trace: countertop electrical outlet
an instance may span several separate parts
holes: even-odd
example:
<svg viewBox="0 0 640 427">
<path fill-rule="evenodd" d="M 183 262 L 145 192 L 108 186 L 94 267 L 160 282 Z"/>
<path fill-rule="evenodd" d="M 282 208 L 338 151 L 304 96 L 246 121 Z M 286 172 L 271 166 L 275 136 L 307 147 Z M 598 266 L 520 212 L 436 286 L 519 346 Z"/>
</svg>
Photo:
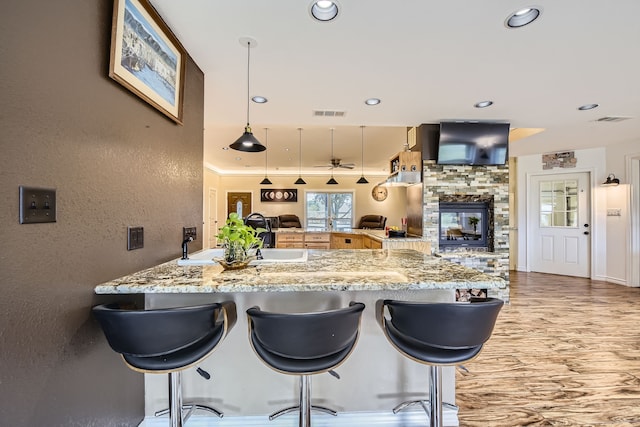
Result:
<svg viewBox="0 0 640 427">
<path fill-rule="evenodd" d="M 194 240 L 196 240 L 197 236 L 197 227 L 183 227 L 183 240 L 187 240 L 190 236 Z"/>
</svg>

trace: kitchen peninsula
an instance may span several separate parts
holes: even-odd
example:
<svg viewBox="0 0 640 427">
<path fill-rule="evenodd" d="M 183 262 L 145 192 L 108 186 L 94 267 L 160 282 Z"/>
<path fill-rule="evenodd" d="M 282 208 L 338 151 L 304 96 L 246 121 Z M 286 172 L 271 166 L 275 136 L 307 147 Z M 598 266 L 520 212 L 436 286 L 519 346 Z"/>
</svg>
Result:
<svg viewBox="0 0 640 427">
<path fill-rule="evenodd" d="M 367 306 L 362 318 L 360 339 L 352 355 L 338 370 L 340 381 L 327 374 L 314 377 L 312 399 L 341 412 L 388 412 L 401 401 L 428 394 L 428 368 L 404 358 L 387 342 L 375 320 L 375 304 L 377 300 L 387 298 L 407 300 L 445 302 L 454 301 L 456 289 L 486 288 L 491 296 L 500 295 L 507 287 L 506 281 L 424 253 L 409 249 L 361 249 L 357 250 L 308 250 L 306 263 L 273 263 L 251 266 L 243 270 L 223 271 L 221 265 L 179 266 L 175 260 L 99 285 L 95 289 L 96 294 L 145 294 L 145 304 L 147 309 L 232 300 L 237 304 L 238 322 L 227 339 L 213 355 L 199 365 L 209 371 L 215 379 L 209 383 L 190 370 L 184 372 L 184 401 L 193 400 L 215 406 L 225 412 L 225 417 L 265 415 L 296 401 L 296 378 L 278 374 L 265 367 L 252 352 L 247 335 L 246 309 L 258 304 L 263 310 L 289 312 L 318 311 L 344 307 L 351 301 L 361 301 Z M 166 377 L 160 375 L 145 375 L 147 416 L 167 405 Z M 445 401 L 455 402 L 455 368 L 446 368 L 443 380 Z M 457 413 L 449 407 L 445 412 L 445 425 L 457 425 Z"/>
</svg>

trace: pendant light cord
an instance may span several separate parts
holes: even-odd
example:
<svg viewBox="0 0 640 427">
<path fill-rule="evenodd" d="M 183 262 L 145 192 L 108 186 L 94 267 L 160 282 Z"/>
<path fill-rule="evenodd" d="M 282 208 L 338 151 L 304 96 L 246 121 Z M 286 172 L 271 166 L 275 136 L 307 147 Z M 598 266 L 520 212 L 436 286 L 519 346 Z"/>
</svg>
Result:
<svg viewBox="0 0 640 427">
<path fill-rule="evenodd" d="M 302 132 L 302 128 L 297 129 L 299 130 L 299 177 L 301 177 L 301 157 L 302 159 L 301 152 Z"/>
<path fill-rule="evenodd" d="M 268 159 L 268 150 L 265 150 L 265 178 L 267 177 Z M 268 128 L 265 128 L 265 147 L 268 147 Z"/>
<path fill-rule="evenodd" d="M 251 45 L 250 47 L 251 42 L 247 41 L 248 56 L 247 75 L 247 127 L 249 127 L 249 116 L 250 100 L 249 102 L 250 96 L 250 53 Z"/>
<path fill-rule="evenodd" d="M 364 176 L 363 170 L 364 166 L 364 126 L 361 126 L 361 175 Z"/>
</svg>

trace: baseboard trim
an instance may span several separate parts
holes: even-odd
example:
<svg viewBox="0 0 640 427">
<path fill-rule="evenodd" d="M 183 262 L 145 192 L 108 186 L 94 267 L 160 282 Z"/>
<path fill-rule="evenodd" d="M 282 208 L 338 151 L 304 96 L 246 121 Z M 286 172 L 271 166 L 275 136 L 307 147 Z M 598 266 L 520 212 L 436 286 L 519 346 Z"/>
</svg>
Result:
<svg viewBox="0 0 640 427">
<path fill-rule="evenodd" d="M 428 417 L 424 411 L 412 410 L 394 414 L 390 411 L 386 412 L 351 412 L 341 413 L 336 417 L 324 414 L 313 414 L 313 427 L 368 427 L 372 426 L 387 427 L 423 427 L 428 424 Z M 221 419 L 215 417 L 194 415 L 186 422 L 186 427 L 216 427 L 220 426 L 231 427 L 298 427 L 298 414 L 292 413 L 280 417 L 273 421 L 269 421 L 267 416 L 226 416 Z M 458 427 L 459 423 L 456 410 L 448 408 L 443 408 L 443 424 L 448 427 Z M 166 427 L 168 423 L 167 416 L 162 417 L 146 417 L 138 427 Z"/>
</svg>

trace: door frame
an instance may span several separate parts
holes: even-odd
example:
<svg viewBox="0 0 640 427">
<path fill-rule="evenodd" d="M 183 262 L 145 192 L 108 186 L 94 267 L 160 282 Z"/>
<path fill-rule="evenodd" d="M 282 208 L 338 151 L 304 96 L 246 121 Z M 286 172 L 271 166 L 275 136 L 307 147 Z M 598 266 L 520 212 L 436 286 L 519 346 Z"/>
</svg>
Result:
<svg viewBox="0 0 640 427">
<path fill-rule="evenodd" d="M 626 179 L 629 186 L 629 215 L 628 226 L 630 238 L 629 238 L 627 254 L 628 278 L 628 285 L 636 287 L 640 287 L 640 265 L 634 258 L 634 254 L 640 253 L 640 153 L 626 156 L 627 169 L 627 175 Z"/>
<path fill-rule="evenodd" d="M 532 194 L 532 181 L 534 177 L 542 177 L 556 175 L 580 173 L 586 173 L 589 175 L 588 179 L 589 185 L 588 189 L 589 209 L 589 220 L 591 237 L 590 241 L 589 256 L 589 276 L 592 280 L 595 275 L 595 270 L 594 255 L 596 251 L 595 243 L 598 239 L 598 230 L 596 218 L 596 210 L 595 209 L 596 203 L 595 180 L 594 182 L 595 173 L 593 169 L 566 169 L 564 170 L 551 170 L 544 172 L 526 173 L 526 196 L 525 200 L 526 212 L 526 240 L 528 248 L 533 240 L 533 226 L 532 197 L 537 197 L 537 194 Z M 527 272 L 531 272 L 531 263 L 532 251 L 527 248 L 526 255 L 526 262 L 525 267 Z"/>
</svg>

